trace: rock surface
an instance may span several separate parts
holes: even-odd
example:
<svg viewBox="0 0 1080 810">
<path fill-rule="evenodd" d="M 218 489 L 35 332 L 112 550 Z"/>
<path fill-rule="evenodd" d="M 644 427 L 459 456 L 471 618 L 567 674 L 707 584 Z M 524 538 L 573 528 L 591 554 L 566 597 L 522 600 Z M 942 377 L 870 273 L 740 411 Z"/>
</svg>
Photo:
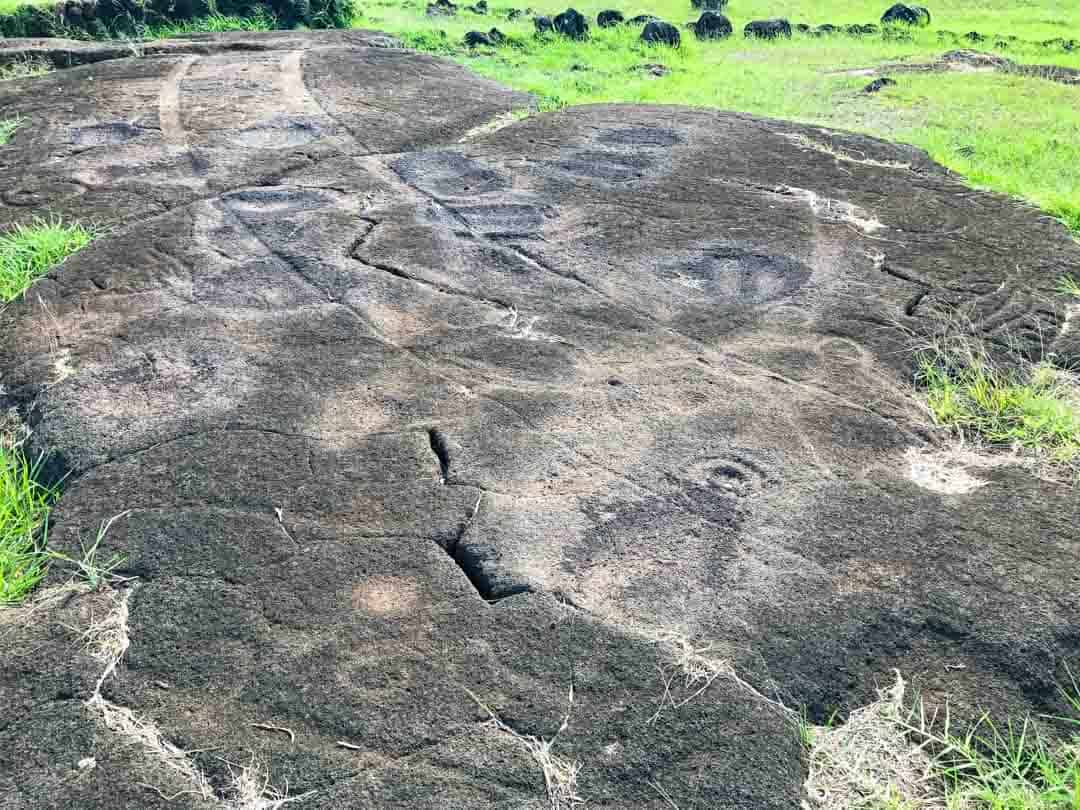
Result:
<svg viewBox="0 0 1080 810">
<path fill-rule="evenodd" d="M 597 17 L 597 23 L 598 27 L 603 28 L 612 27 L 620 24 L 624 22 L 624 16 L 619 10 L 602 10 Z"/>
<path fill-rule="evenodd" d="M 648 44 L 662 44 L 671 47 L 679 47 L 681 40 L 681 36 L 677 28 L 669 23 L 659 20 L 652 20 L 646 24 L 639 39 Z"/>
<path fill-rule="evenodd" d="M 922 27 L 928 26 L 931 21 L 930 12 L 925 8 L 920 6 L 897 3 L 885 11 L 881 18 L 882 24 L 904 24 Z"/>
<path fill-rule="evenodd" d="M 449 0 L 435 0 L 435 2 L 429 3 L 426 7 L 426 14 L 433 17 L 442 16 L 456 16 L 458 9 L 457 5 Z"/>
<path fill-rule="evenodd" d="M 463 43 L 468 47 L 472 48 L 484 46 L 485 47 L 495 47 L 505 42 L 505 35 L 496 28 L 492 27 L 488 32 L 472 31 L 467 32 L 463 38 Z"/>
<path fill-rule="evenodd" d="M 733 28 L 731 23 L 726 16 L 706 10 L 692 26 L 696 38 L 704 40 L 726 38 L 732 34 Z"/>
<path fill-rule="evenodd" d="M 744 36 L 748 38 L 774 39 L 781 38 L 792 38 L 792 29 L 790 23 L 784 19 L 753 20 L 744 27 Z"/>
<path fill-rule="evenodd" d="M 573 8 L 569 8 L 553 18 L 553 27 L 556 32 L 571 39 L 584 39 L 588 37 L 588 22 L 582 14 Z"/>
<path fill-rule="evenodd" d="M 863 88 L 863 93 L 877 93 L 889 86 L 894 86 L 898 83 L 890 77 L 878 77 L 872 81 Z"/>
<path fill-rule="evenodd" d="M 933 702 L 950 698 L 956 711 L 1060 712 L 1054 682 L 1080 651 L 1079 503 L 1074 490 L 1005 464 L 971 471 L 978 484 L 961 492 L 941 483 L 965 463 L 946 457 L 909 390 L 908 332 L 927 329 L 935 305 L 968 304 L 977 328 L 1080 361 L 1080 341 L 1052 290 L 1080 252 L 1060 226 L 1009 199 L 966 189 L 918 151 L 853 135 L 728 113 L 669 107 L 593 106 L 496 125 L 531 100 L 429 56 L 367 45 L 362 32 L 344 40 L 307 35 L 258 38 L 261 50 L 224 48 L 118 60 L 0 85 L 0 105 L 27 120 L 0 153 L 0 228 L 49 212 L 109 230 L 0 314 L 0 405 L 18 407 L 66 488 L 53 516 L 52 544 L 69 554 L 116 514 L 99 553 L 126 555 L 116 593 L 76 594 L 0 617 L 0 795 L 5 808 L 225 807 L 246 767 L 313 808 L 567 808 L 575 795 L 600 808 L 795 808 L 804 774 L 795 726 L 765 695 L 822 717 L 867 700 L 897 667 Z"/>
</svg>

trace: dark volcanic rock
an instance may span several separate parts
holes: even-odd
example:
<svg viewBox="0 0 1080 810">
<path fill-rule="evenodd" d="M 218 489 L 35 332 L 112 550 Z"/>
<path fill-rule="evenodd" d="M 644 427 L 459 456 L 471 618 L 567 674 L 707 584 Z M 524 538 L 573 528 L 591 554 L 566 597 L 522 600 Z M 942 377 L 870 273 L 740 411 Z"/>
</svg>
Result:
<svg viewBox="0 0 1080 810">
<path fill-rule="evenodd" d="M 539 36 L 540 35 L 555 31 L 554 24 L 551 17 L 541 15 L 534 18 L 533 21 L 536 32 Z"/>
<path fill-rule="evenodd" d="M 1066 52 L 1071 52 L 1080 49 L 1080 40 L 1072 39 L 1067 40 L 1063 38 L 1060 37 L 1041 42 L 1040 45 L 1044 48 L 1059 50 Z M 1010 38 L 1011 41 L 1016 38 Z"/>
<path fill-rule="evenodd" d="M 715 11 L 720 11 L 728 5 L 729 0 L 691 0 L 691 4 L 693 8 Z"/>
<path fill-rule="evenodd" d="M 640 38 L 644 42 L 650 44 L 663 44 L 672 47 L 679 47 L 681 41 L 681 37 L 678 29 L 674 26 L 666 22 L 658 20 L 653 20 L 646 24 Z"/>
<path fill-rule="evenodd" d="M 789 38 L 793 35 L 790 23 L 784 19 L 771 19 L 752 21 L 744 27 L 744 36 L 750 38 L 774 39 L 779 38 Z"/>
<path fill-rule="evenodd" d="M 244 17 L 257 13 L 269 13 L 279 25 L 289 29 L 301 25 L 312 28 L 349 28 L 357 10 L 352 0 L 216 0 L 95 0 L 61 0 L 47 9 L 33 4 L 20 5 L 11 14 L 0 14 L 0 37 L 71 37 L 109 39 L 142 35 L 144 26 L 171 24 L 203 18 L 212 13 Z"/>
<path fill-rule="evenodd" d="M 863 92 L 868 93 L 876 93 L 888 86 L 892 86 L 896 85 L 896 81 L 888 77 L 880 77 L 875 79 L 863 88 Z"/>
<path fill-rule="evenodd" d="M 925 7 L 897 3 L 885 11 L 881 19 L 882 24 L 904 24 L 922 27 L 928 26 L 931 20 L 929 11 Z"/>
<path fill-rule="evenodd" d="M 621 24 L 624 20 L 623 14 L 617 10 L 605 10 L 600 12 L 597 17 L 597 25 L 602 28 L 615 26 Z"/>
<path fill-rule="evenodd" d="M 911 31 L 903 26 L 883 26 L 882 35 L 883 40 L 893 42 L 913 42 L 915 38 Z"/>
<path fill-rule="evenodd" d="M 670 74 L 671 70 L 665 65 L 657 63 L 643 63 L 645 64 L 636 65 L 630 68 L 630 72 L 636 72 L 645 73 L 655 77 L 662 77 Z"/>
<path fill-rule="evenodd" d="M 464 44 L 470 48 L 483 46 L 494 47 L 501 44 L 505 41 L 505 37 L 497 28 L 493 28 L 486 32 L 471 31 L 466 33 L 463 39 Z"/>
<path fill-rule="evenodd" d="M 555 31 L 564 36 L 573 39 L 585 39 L 588 35 L 588 23 L 584 16 L 571 7 L 554 18 L 553 23 Z"/>
<path fill-rule="evenodd" d="M 844 29 L 847 34 L 854 36 L 861 36 L 876 35 L 879 31 L 878 26 L 871 24 L 853 24 L 848 26 Z"/>
<path fill-rule="evenodd" d="M 637 26 L 638 25 L 644 25 L 651 21 L 659 19 L 655 16 L 650 14 L 641 14 L 629 19 L 627 22 L 631 25 Z"/>
<path fill-rule="evenodd" d="M 457 14 L 458 6 L 450 0 L 435 0 L 435 2 L 429 3 L 426 8 L 426 14 L 429 16 L 453 16 Z"/>
<path fill-rule="evenodd" d="M 733 30 L 731 23 L 725 16 L 711 11 L 705 11 L 693 25 L 693 30 L 697 39 L 712 39 L 725 38 L 731 35 Z"/>
<path fill-rule="evenodd" d="M 99 63 L 0 85 L 0 109 L 27 120 L 27 136 L 0 151 L 0 230 L 48 213 L 98 224 L 104 235 L 0 312 L 1 401 L 34 422 L 31 452 L 51 451 L 48 472 L 66 488 L 51 518 L 50 544 L 69 555 L 117 514 L 97 553 L 125 555 L 114 590 L 60 594 L 26 612 L 0 612 L 0 794 L 13 810 L 224 807 L 237 767 L 266 768 L 269 784 L 305 797 L 302 808 L 551 808 L 529 738 L 548 740 L 559 762 L 580 767 L 574 793 L 598 808 L 788 810 L 799 806 L 805 767 L 792 717 L 727 676 L 696 685 L 678 665 L 731 663 L 746 681 L 817 718 L 863 703 L 899 669 L 931 703 L 949 699 L 954 716 L 1063 712 L 1056 684 L 1080 652 L 1076 489 L 1003 463 L 981 468 L 944 450 L 910 389 L 910 337 L 936 328 L 935 310 L 961 306 L 977 331 L 996 338 L 1007 321 L 1019 347 L 1080 363 L 1080 342 L 1052 290 L 1080 261 L 1080 250 L 1063 227 L 1006 197 L 971 191 L 914 149 L 808 126 L 691 108 L 592 105 L 491 127 L 532 100 L 426 54 L 376 47 L 365 32 L 206 39 L 214 47 Z M 175 749 L 172 769 L 132 739 L 131 724 L 147 724 Z"/>
</svg>

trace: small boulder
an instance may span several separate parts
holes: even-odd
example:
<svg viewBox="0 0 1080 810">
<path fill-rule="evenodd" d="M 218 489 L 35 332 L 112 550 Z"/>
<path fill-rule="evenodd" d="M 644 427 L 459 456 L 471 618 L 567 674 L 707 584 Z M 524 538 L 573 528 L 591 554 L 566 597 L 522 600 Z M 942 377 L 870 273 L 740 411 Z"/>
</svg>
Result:
<svg viewBox="0 0 1080 810">
<path fill-rule="evenodd" d="M 534 26 L 538 35 L 542 35 L 554 31 L 554 23 L 550 17 L 541 15 L 534 18 Z"/>
<path fill-rule="evenodd" d="M 456 15 L 458 8 L 451 0 L 437 0 L 427 4 L 426 11 L 427 16 L 452 16 Z"/>
<path fill-rule="evenodd" d="M 786 19 L 753 20 L 744 27 L 744 36 L 748 38 L 774 39 L 781 38 L 792 38 L 792 29 L 790 24 Z"/>
<path fill-rule="evenodd" d="M 914 37 L 910 31 L 894 26 L 887 26 L 883 29 L 882 36 L 883 40 L 893 42 L 914 42 Z"/>
<path fill-rule="evenodd" d="M 573 39 L 585 39 L 588 35 L 588 24 L 584 16 L 572 7 L 554 17 L 553 23 L 555 31 L 564 36 Z"/>
<path fill-rule="evenodd" d="M 681 37 L 678 29 L 674 26 L 661 20 L 654 20 L 647 23 L 641 35 L 641 40 L 646 43 L 651 44 L 663 44 L 672 47 L 679 47 L 681 42 Z"/>
<path fill-rule="evenodd" d="M 630 72 L 640 72 L 655 77 L 662 77 L 667 75 L 672 71 L 664 65 L 657 63 L 644 63 L 630 68 Z"/>
<path fill-rule="evenodd" d="M 619 10 L 604 10 L 599 13 L 597 17 L 597 23 L 600 28 L 612 27 L 620 24 L 624 22 L 624 16 Z"/>
<path fill-rule="evenodd" d="M 472 48 L 484 46 L 487 47 L 495 47 L 501 44 L 505 41 L 505 36 L 496 28 L 492 28 L 489 32 L 470 31 L 465 34 L 463 41 L 466 46 Z"/>
<path fill-rule="evenodd" d="M 794 30 L 795 30 L 801 33 L 809 33 L 811 30 L 811 26 L 804 23 L 794 25 Z"/>
<path fill-rule="evenodd" d="M 872 24 L 855 24 L 846 26 L 845 31 L 848 35 L 855 36 L 859 36 L 874 35 L 880 31 L 877 26 Z"/>
<path fill-rule="evenodd" d="M 924 27 L 930 25 L 930 13 L 925 7 L 897 3 L 886 10 L 881 19 L 881 24 L 903 24 Z"/>
<path fill-rule="evenodd" d="M 643 15 L 638 15 L 628 20 L 628 23 L 635 26 L 640 25 L 644 25 L 651 21 L 660 19 L 650 14 L 641 14 Z"/>
<path fill-rule="evenodd" d="M 733 31 L 732 25 L 726 16 L 710 11 L 704 11 L 696 22 L 691 24 L 696 37 L 702 40 L 721 39 L 730 36 Z"/>
<path fill-rule="evenodd" d="M 880 77 L 875 79 L 863 88 L 863 93 L 876 93 L 888 86 L 896 85 L 896 81 L 888 77 Z"/>
<path fill-rule="evenodd" d="M 691 0 L 692 7 L 712 11 L 720 11 L 728 4 L 729 0 Z"/>
<path fill-rule="evenodd" d="M 436 0 L 432 3 L 428 3 L 428 17 L 452 17 L 458 13 L 458 6 L 448 0 Z"/>
</svg>

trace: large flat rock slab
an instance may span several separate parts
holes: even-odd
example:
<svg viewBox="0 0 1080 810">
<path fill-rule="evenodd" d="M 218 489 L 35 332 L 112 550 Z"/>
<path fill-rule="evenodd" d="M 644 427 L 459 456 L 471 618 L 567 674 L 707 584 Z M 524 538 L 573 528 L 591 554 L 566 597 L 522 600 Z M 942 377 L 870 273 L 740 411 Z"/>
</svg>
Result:
<svg viewBox="0 0 1080 810">
<path fill-rule="evenodd" d="M 5 223 L 30 221 L 44 211 L 105 226 L 138 220 L 241 186 L 270 184 L 292 170 L 318 161 L 322 155 L 400 152 L 458 140 L 474 129 L 514 110 L 528 110 L 530 99 L 440 60 L 390 47 L 387 36 L 361 31 L 330 31 L 306 34 L 212 35 L 149 44 L 150 57 L 123 58 L 93 42 L 78 47 L 106 49 L 104 61 L 0 85 L 0 105 L 6 117 L 22 119 L 23 125 L 0 154 L 0 209 Z M 9 51 L 22 55 L 33 54 L 53 40 L 10 40 Z"/>
<path fill-rule="evenodd" d="M 309 807 L 560 807 L 579 797 L 599 807 L 796 808 L 803 774 L 797 732 L 775 699 L 818 716 L 863 701 L 898 668 L 934 700 L 951 699 L 960 711 L 1055 711 L 1063 662 L 1080 652 L 1076 491 L 1009 465 L 971 471 L 984 485 L 948 493 L 917 472 L 942 452 L 910 387 L 909 334 L 929 328 L 935 307 L 963 305 L 982 334 L 1080 361 L 1076 332 L 1053 289 L 1080 256 L 1064 229 L 1009 199 L 968 190 L 917 151 L 852 135 L 726 113 L 667 107 L 594 106 L 489 127 L 529 100 L 429 57 L 359 44 L 305 47 L 111 61 L 0 90 L 0 98 L 32 121 L 0 155 L 5 188 L 0 224 L 51 211 L 108 222 L 113 229 L 0 314 L 0 366 L 6 403 L 21 409 L 66 491 L 54 514 L 53 545 L 70 552 L 116 514 L 100 553 L 123 553 L 126 650 L 119 668 L 56 654 L 4 667 L 0 683 L 27 713 L 41 711 L 49 691 L 32 687 L 64 677 L 78 706 L 123 706 L 184 752 L 214 791 L 184 801 L 224 802 L 238 766 L 255 756 Z M 83 781 L 20 758 L 7 789 L 19 806 L 107 806 L 90 793 L 99 777 L 150 785 L 141 804 L 178 791 L 175 768 L 158 781 L 106 755 Z M 552 741 L 557 763 L 580 766 L 574 791 L 551 789 L 536 741 Z M 72 617 L 46 610 L 35 629 L 55 649 L 77 642 Z M 0 735 L 21 750 L 44 750 L 27 727 L 9 722 Z M 57 756 L 77 763 L 95 743 L 75 734 Z M 98 722 L 75 712 L 49 723 Z"/>
</svg>

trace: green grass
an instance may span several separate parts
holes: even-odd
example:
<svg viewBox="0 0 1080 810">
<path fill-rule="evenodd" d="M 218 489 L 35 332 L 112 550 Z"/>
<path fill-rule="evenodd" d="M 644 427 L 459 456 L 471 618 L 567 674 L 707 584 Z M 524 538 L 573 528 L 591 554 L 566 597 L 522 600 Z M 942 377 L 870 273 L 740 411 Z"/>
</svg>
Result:
<svg viewBox="0 0 1080 810">
<path fill-rule="evenodd" d="M 259 13 L 249 17 L 215 14 L 200 18 L 163 25 L 150 26 L 145 29 L 144 38 L 153 39 L 161 39 L 175 37 L 193 33 L 208 33 L 234 31 L 273 31 L 277 26 L 275 19 L 267 13 Z"/>
<path fill-rule="evenodd" d="M 917 742 L 930 743 L 936 750 L 935 767 L 944 784 L 949 810 L 1080 810 L 1080 686 L 1070 669 L 1065 667 L 1070 683 L 1060 691 L 1068 708 L 1066 716 L 1051 718 L 1074 731 L 1065 730 L 1063 739 L 1051 742 L 1046 739 L 1036 721 L 1029 717 L 1019 722 L 994 723 L 986 715 L 960 735 L 952 732 L 947 715 L 940 732 L 927 731 L 925 723 L 909 726 Z"/>
<path fill-rule="evenodd" d="M 1080 34 L 1080 4 L 1055 0 L 1035 0 L 1022 6 L 1005 0 L 957 0 L 933 5 L 934 22 L 930 29 L 914 31 L 911 43 L 842 36 L 818 39 L 797 35 L 790 41 L 771 43 L 744 40 L 739 29 L 752 18 L 785 13 L 795 23 L 876 21 L 888 3 L 793 0 L 784 4 L 747 0 L 727 9 L 737 32 L 726 41 L 699 42 L 684 28 L 682 47 L 677 50 L 641 44 L 635 27 L 600 29 L 593 25 L 589 42 L 534 38 L 531 17 L 508 23 L 502 6 L 486 18 L 463 11 L 454 19 L 427 18 L 420 0 L 367 4 L 355 24 L 396 34 L 413 47 L 450 56 L 483 75 L 539 96 L 541 109 L 597 102 L 681 104 L 738 111 L 856 131 L 924 148 L 936 160 L 968 177 L 970 184 L 1026 198 L 1080 232 L 1080 104 L 1076 104 L 1077 88 L 1031 77 L 993 73 L 892 73 L 898 84 L 872 96 L 859 91 L 872 77 L 841 72 L 896 62 L 927 62 L 953 46 L 939 42 L 936 29 L 1013 34 L 1030 41 Z M 574 6 L 594 20 L 597 10 L 613 6 L 629 16 L 649 10 L 678 25 L 696 17 L 688 2 L 665 0 L 632 4 L 602 1 Z M 1080 51 L 1070 53 L 1023 42 L 1011 45 L 1005 54 L 1018 62 L 1080 67 Z M 507 46 L 470 52 L 459 44 L 464 31 L 494 26 L 513 38 Z M 663 63 L 671 72 L 659 78 L 633 68 L 644 63 Z"/>
<path fill-rule="evenodd" d="M 128 578 L 117 575 L 114 571 L 126 561 L 126 555 L 115 553 L 106 558 L 99 556 L 100 546 L 115 521 L 127 516 L 128 512 L 123 512 L 101 523 L 95 538 L 90 544 L 80 543 L 80 558 L 75 558 L 54 550 L 46 552 L 48 558 L 70 566 L 73 570 L 73 579 L 78 582 L 83 582 L 91 590 L 96 590 L 105 584 L 128 581 Z"/>
<path fill-rule="evenodd" d="M 0 431 L 0 605 L 20 602 L 38 583 L 44 576 L 47 568 L 47 558 L 41 550 L 44 546 L 49 510 L 54 492 L 36 482 L 37 464 L 28 460 L 19 445 Z"/>
<path fill-rule="evenodd" d="M 48 221 L 40 220 L 29 226 L 17 226 L 6 234 L 0 235 L 0 305 L 16 299 L 39 277 L 43 275 L 70 255 L 85 247 L 94 238 L 92 231 L 79 224 L 66 224 L 59 220 Z"/>
<path fill-rule="evenodd" d="M 6 81 L 25 78 L 32 78 L 44 75 L 51 71 L 51 66 L 44 60 L 32 58 L 25 58 L 0 67 L 0 81 Z"/>
<path fill-rule="evenodd" d="M 1059 280 L 1058 291 L 1062 294 L 1073 298 L 1080 299 L 1080 278 L 1069 275 L 1066 275 Z"/>
<path fill-rule="evenodd" d="M 13 134 L 22 124 L 22 119 L 18 118 L 0 119 L 0 146 L 5 145 Z"/>
<path fill-rule="evenodd" d="M 1001 363 L 994 359 L 984 345 L 966 335 L 937 338 L 916 353 L 916 383 L 925 393 L 927 404 L 935 423 L 954 430 L 962 436 L 995 446 L 1023 448 L 1052 463 L 1073 464 L 1080 461 L 1080 385 L 1076 376 L 1045 361 L 1034 363 L 1020 361 Z"/>
<path fill-rule="evenodd" d="M 898 675 L 895 687 L 879 692 L 879 700 L 851 712 L 844 723 L 829 728 L 800 726 L 800 735 L 808 756 L 807 795 L 809 806 L 823 810 L 864 808 L 874 810 L 1080 810 L 1080 686 L 1066 662 L 1067 684 L 1060 689 L 1065 709 L 1064 716 L 1044 716 L 996 724 L 988 714 L 960 728 L 952 724 L 947 705 L 943 713 L 931 712 L 920 698 L 909 704 L 904 702 L 904 682 Z M 1055 733 L 1051 739 L 1045 734 L 1051 726 Z"/>
<path fill-rule="evenodd" d="M 49 509 L 55 493 L 38 482 L 37 477 L 41 459 L 31 460 L 27 458 L 13 431 L 0 424 L 0 605 L 20 602 L 45 575 L 49 558 L 44 551 Z M 17 298 L 37 278 L 92 240 L 92 233 L 80 225 L 66 225 L 58 221 L 41 221 L 31 226 L 18 226 L 0 237 L 0 306 Z"/>
</svg>

